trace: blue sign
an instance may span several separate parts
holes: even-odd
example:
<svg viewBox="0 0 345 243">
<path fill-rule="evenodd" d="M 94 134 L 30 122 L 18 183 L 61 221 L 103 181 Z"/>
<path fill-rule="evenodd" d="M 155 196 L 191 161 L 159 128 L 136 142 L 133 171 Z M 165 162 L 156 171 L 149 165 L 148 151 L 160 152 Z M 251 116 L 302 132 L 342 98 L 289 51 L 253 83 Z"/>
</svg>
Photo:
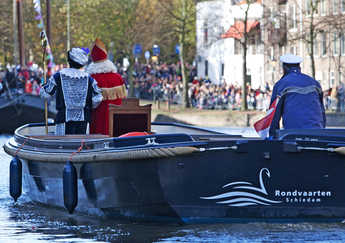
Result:
<svg viewBox="0 0 345 243">
<path fill-rule="evenodd" d="M 176 44 L 178 45 L 175 45 L 175 51 L 178 55 L 180 52 L 180 44 Z"/>
<path fill-rule="evenodd" d="M 142 49 L 141 44 L 136 44 L 133 46 L 132 53 L 135 58 L 139 58 L 140 57 L 142 53 Z"/>
<path fill-rule="evenodd" d="M 150 53 L 151 52 L 147 51 L 145 53 L 145 58 L 148 59 L 150 58 Z"/>
<path fill-rule="evenodd" d="M 153 53 L 154 55 L 159 56 L 160 52 L 160 49 L 158 45 L 153 45 Z"/>
</svg>

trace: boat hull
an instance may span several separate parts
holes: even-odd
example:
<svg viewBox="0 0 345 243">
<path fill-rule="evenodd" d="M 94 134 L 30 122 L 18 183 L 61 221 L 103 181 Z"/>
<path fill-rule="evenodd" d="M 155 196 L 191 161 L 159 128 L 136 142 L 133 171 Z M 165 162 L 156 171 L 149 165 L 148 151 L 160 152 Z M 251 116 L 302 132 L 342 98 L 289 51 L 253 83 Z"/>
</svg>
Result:
<svg viewBox="0 0 345 243">
<path fill-rule="evenodd" d="M 341 220 L 345 218 L 344 194 L 345 174 L 344 155 L 322 150 L 309 150 L 293 151 L 287 148 L 287 141 L 277 140 L 272 141 L 264 140 L 243 141 L 231 140 L 224 141 L 210 141 L 195 146 L 204 149 L 197 152 L 184 155 L 159 158 L 133 159 L 79 163 L 75 163 L 78 175 L 78 204 L 76 211 L 84 212 L 113 219 L 136 221 L 174 223 L 250 222 L 255 221 L 318 221 Z M 64 163 L 50 163 L 23 159 L 23 190 L 32 200 L 52 206 L 64 207 L 62 174 Z M 320 142 L 300 141 L 299 146 L 325 148 L 329 146 L 329 142 Z"/>
<path fill-rule="evenodd" d="M 22 163 L 23 183 L 23 191 L 33 201 L 56 207 L 69 207 L 64 199 L 70 197 L 77 198 L 76 211 L 111 219 L 135 221 L 173 223 L 181 224 L 206 223 L 271 221 L 341 221 L 345 219 L 344 193 L 345 177 L 345 129 L 323 130 L 279 131 L 277 140 L 266 140 L 221 134 L 191 127 L 172 124 L 151 124 L 156 134 L 143 136 L 118 138 L 97 135 L 45 135 L 45 124 L 30 124 L 17 129 L 14 136 L 4 146 L 5 152 L 13 156 L 18 156 Z M 68 160 L 75 166 L 77 183 L 70 191 L 77 191 L 77 195 L 65 194 L 63 170 Z M 54 130 L 54 126 L 49 123 L 48 134 Z"/>
<path fill-rule="evenodd" d="M 26 94 L 20 94 L 19 96 L 13 95 L 12 100 L 5 96 L 0 97 L 0 125 L 0 134 L 4 133 L 13 134 L 15 130 L 19 127 L 28 123 L 34 123 L 45 122 L 45 101 L 36 95 Z M 57 112 L 54 107 L 54 100 L 49 100 L 47 104 L 48 110 L 48 118 L 56 119 L 55 118 Z"/>
</svg>

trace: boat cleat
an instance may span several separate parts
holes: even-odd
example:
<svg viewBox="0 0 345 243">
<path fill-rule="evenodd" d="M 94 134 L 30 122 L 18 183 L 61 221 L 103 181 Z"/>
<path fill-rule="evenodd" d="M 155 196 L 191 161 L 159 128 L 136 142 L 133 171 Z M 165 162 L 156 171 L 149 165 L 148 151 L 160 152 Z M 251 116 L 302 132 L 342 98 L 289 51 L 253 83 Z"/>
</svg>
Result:
<svg viewBox="0 0 345 243">
<path fill-rule="evenodd" d="M 156 137 L 152 137 L 150 138 L 146 138 L 147 142 L 146 146 L 147 145 L 158 145 L 160 144 L 155 142 Z"/>
</svg>

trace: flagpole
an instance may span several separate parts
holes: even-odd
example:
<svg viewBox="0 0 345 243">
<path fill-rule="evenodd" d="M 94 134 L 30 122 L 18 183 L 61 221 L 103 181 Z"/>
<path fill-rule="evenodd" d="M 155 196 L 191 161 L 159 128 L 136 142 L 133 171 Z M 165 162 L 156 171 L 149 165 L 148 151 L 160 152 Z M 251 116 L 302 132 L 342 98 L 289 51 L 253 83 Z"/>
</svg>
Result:
<svg viewBox="0 0 345 243">
<path fill-rule="evenodd" d="M 44 85 L 46 84 L 46 55 L 47 39 L 45 31 L 41 31 L 40 35 L 41 39 L 41 44 L 43 47 L 43 69 Z M 48 113 L 47 104 L 47 100 L 45 100 L 45 115 L 46 131 L 46 135 L 48 135 Z"/>
<path fill-rule="evenodd" d="M 13 55 L 14 59 L 14 66 L 15 66 L 14 70 L 15 82 L 17 90 L 18 91 L 17 77 L 17 44 L 18 46 L 17 37 L 17 2 L 16 0 L 13 0 L 13 19 L 14 37 L 14 51 Z M 8 89 L 8 92 L 11 96 L 11 93 Z M 17 91 L 17 95 L 18 93 Z"/>
<path fill-rule="evenodd" d="M 71 1 L 67 0 L 67 51 L 71 50 L 70 49 L 70 2 Z"/>
</svg>

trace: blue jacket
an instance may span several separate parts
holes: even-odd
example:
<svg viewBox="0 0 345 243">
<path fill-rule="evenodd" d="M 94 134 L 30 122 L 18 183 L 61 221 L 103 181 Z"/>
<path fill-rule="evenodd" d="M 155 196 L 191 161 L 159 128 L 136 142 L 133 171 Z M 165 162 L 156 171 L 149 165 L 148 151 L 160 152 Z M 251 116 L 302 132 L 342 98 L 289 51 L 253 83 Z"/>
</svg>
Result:
<svg viewBox="0 0 345 243">
<path fill-rule="evenodd" d="M 302 73 L 298 67 L 292 67 L 287 70 L 283 77 L 275 84 L 271 99 L 271 104 L 279 96 L 281 97 L 278 103 L 272 123 L 269 132 L 269 136 L 275 136 L 275 132 L 279 127 L 279 123 L 281 116 L 283 119 L 283 125 L 284 129 L 313 128 L 325 128 L 326 124 L 326 118 L 323 100 L 323 93 L 320 84 L 315 80 L 309 76 Z"/>
</svg>

